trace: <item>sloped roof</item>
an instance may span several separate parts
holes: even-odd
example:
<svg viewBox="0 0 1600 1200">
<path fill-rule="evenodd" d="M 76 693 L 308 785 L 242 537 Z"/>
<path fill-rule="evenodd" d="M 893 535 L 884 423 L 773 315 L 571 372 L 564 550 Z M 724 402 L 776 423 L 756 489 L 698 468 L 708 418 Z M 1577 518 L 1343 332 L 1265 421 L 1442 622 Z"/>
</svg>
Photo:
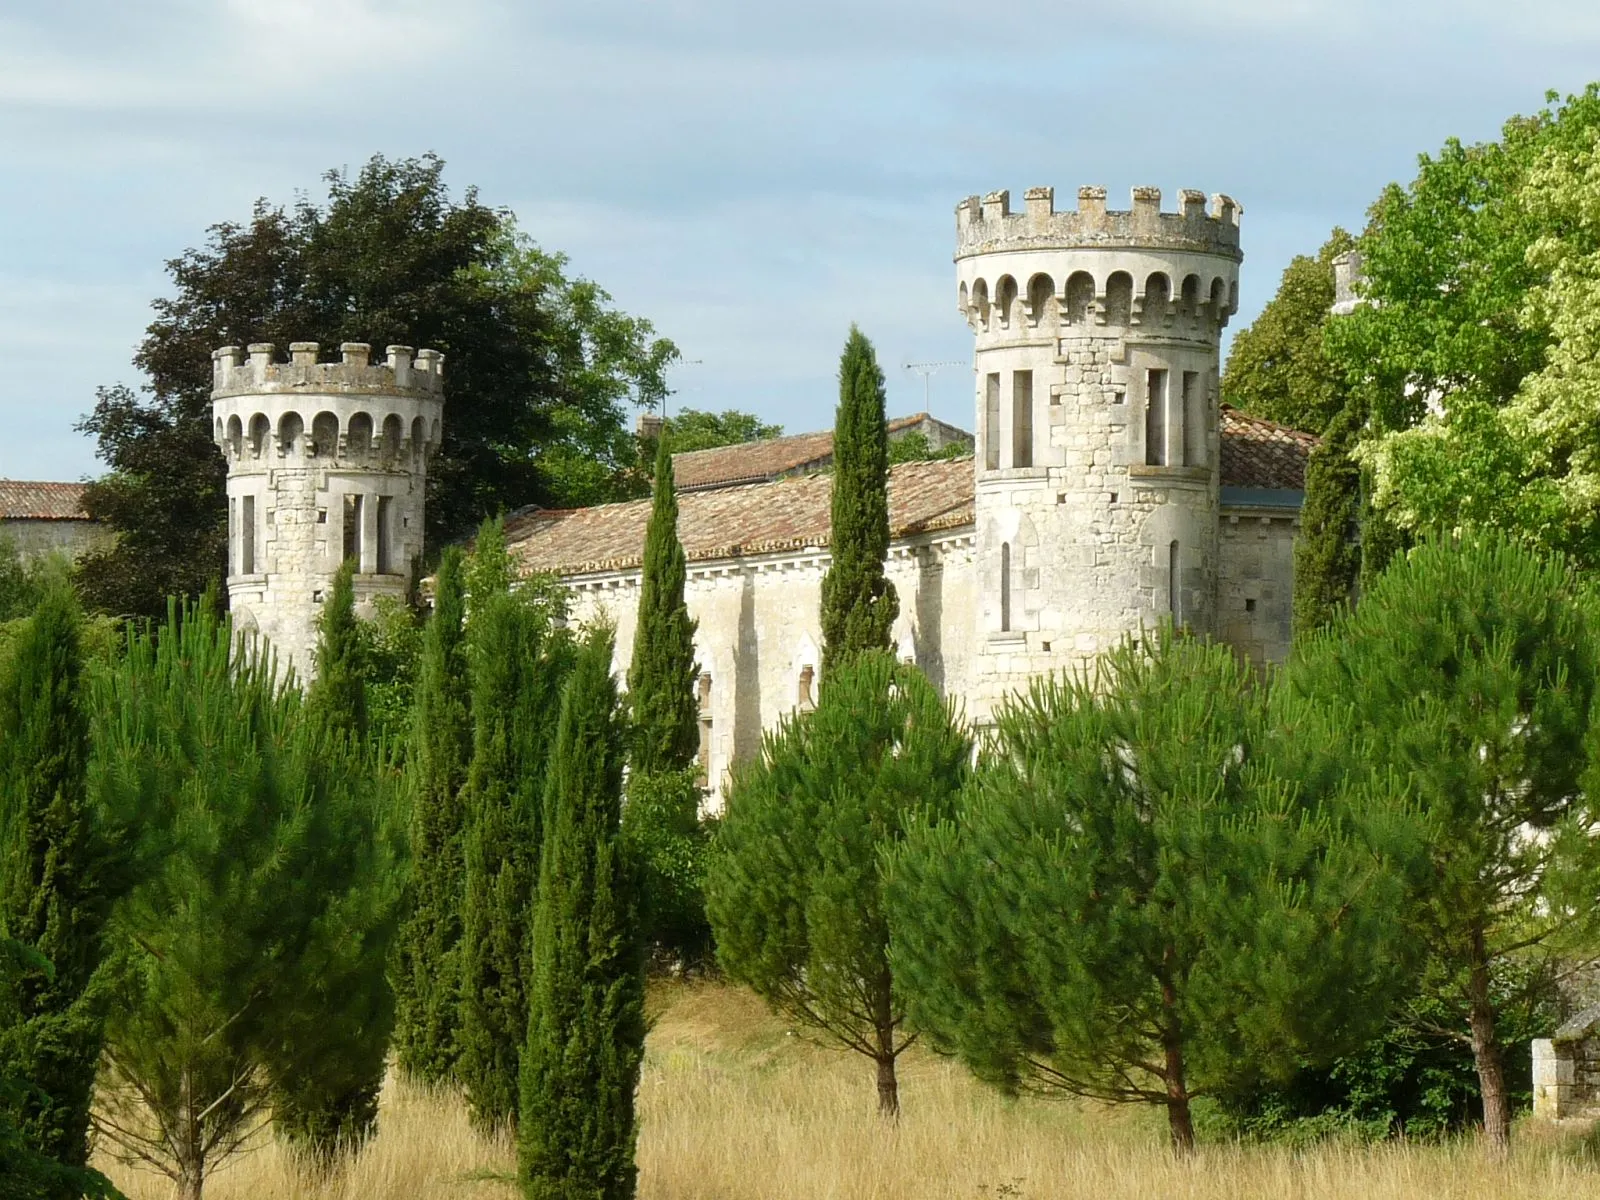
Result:
<svg viewBox="0 0 1600 1200">
<path fill-rule="evenodd" d="M 89 520 L 83 508 L 82 498 L 86 485 L 82 483 L 25 481 L 0 479 L 0 520 Z"/>
<path fill-rule="evenodd" d="M 832 429 L 748 443 L 673 454 L 674 478 L 679 491 L 771 480 L 806 467 L 824 464 L 832 456 L 833 434 Z M 927 413 L 888 420 L 887 429 L 891 435 L 929 420 Z"/>
<path fill-rule="evenodd" d="M 679 535 L 692 562 L 829 545 L 832 473 L 814 473 L 749 484 L 679 492 Z M 512 556 L 525 571 L 571 575 L 639 567 L 652 502 L 641 500 L 581 509 L 532 511 L 507 519 L 506 533 Z M 890 535 L 896 538 L 971 525 L 974 520 L 974 470 L 971 456 L 948 460 L 904 463 L 889 468 Z M 1221 485 L 1230 487 L 1303 490 L 1306 459 L 1318 438 L 1223 407 L 1222 414 Z M 772 442 L 726 449 L 749 452 Z"/>
</svg>

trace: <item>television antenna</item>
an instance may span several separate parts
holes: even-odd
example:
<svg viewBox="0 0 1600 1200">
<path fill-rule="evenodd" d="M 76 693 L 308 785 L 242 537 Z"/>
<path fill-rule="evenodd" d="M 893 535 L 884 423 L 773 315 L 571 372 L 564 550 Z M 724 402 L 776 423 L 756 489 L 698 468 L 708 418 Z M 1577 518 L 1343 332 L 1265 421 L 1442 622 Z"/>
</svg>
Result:
<svg viewBox="0 0 1600 1200">
<path fill-rule="evenodd" d="M 903 369 L 914 372 L 922 377 L 925 391 L 924 412 L 928 411 L 931 403 L 931 377 L 943 368 L 969 366 L 969 362 L 962 360 L 932 362 L 907 362 L 903 364 Z"/>
</svg>

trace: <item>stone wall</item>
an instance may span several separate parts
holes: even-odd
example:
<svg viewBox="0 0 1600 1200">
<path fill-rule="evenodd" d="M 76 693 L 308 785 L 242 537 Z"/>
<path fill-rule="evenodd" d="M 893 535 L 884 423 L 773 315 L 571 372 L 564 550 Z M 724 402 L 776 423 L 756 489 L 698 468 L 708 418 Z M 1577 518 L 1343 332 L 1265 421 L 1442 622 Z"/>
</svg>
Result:
<svg viewBox="0 0 1600 1200">
<path fill-rule="evenodd" d="M 1258 668 L 1286 660 L 1291 645 L 1294 568 L 1294 542 L 1299 526 L 1297 510 L 1224 507 L 1220 527 L 1215 629 L 1217 637 Z"/>
<path fill-rule="evenodd" d="M 108 542 L 112 536 L 111 532 L 99 522 L 83 519 L 47 519 L 16 518 L 0 520 L 0 539 L 12 542 L 24 559 L 59 553 L 75 558 Z"/>
<path fill-rule="evenodd" d="M 1532 1044 L 1534 1116 L 1552 1120 L 1600 1117 L 1600 1005 L 1583 1011 L 1560 1027 L 1551 1039 L 1535 1039 Z"/>
</svg>

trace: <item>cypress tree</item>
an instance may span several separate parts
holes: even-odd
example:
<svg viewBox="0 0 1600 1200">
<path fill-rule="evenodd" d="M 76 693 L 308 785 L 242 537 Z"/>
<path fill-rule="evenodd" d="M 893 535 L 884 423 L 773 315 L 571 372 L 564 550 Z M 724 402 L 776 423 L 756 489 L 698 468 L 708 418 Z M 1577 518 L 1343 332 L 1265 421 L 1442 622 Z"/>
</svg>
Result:
<svg viewBox="0 0 1600 1200">
<path fill-rule="evenodd" d="M 317 994 L 328 1002 L 307 1012 L 309 1019 L 275 1065 L 272 1102 L 274 1122 L 281 1135 L 323 1165 L 365 1143 L 376 1131 L 377 1107 L 394 1020 L 393 993 L 385 970 L 399 912 L 399 893 L 392 878 L 366 878 L 353 883 L 367 893 L 358 897 L 362 917 L 350 936 L 331 945 L 335 953 L 316 966 Z M 393 792 L 393 769 L 377 760 L 367 742 L 366 687 L 352 583 L 354 562 L 347 559 L 336 574 L 320 622 L 317 675 L 307 691 L 305 718 L 342 749 L 341 756 L 353 770 L 369 773 Z M 392 810 L 385 802 L 385 829 L 393 836 Z"/>
<path fill-rule="evenodd" d="M 1294 635 L 1299 640 L 1332 621 L 1355 595 L 1361 568 L 1360 526 L 1361 504 L 1361 469 L 1351 456 L 1363 424 L 1356 402 L 1350 401 L 1332 420 L 1308 463 L 1300 532 L 1294 546 Z"/>
<path fill-rule="evenodd" d="M 474 752 L 466 792 L 465 886 L 458 1076 L 463 1084 L 475 1124 L 487 1130 L 516 1121 L 521 1054 L 527 1033 L 528 928 L 539 865 L 543 789 L 548 755 L 560 709 L 561 686 L 571 667 L 572 639 L 551 627 L 558 610 L 530 585 L 514 593 L 489 594 L 476 602 L 468 636 L 473 688 Z"/>
<path fill-rule="evenodd" d="M 26 1080 L 32 1089 L 0 1104 L 31 1146 L 67 1169 L 83 1168 L 87 1158 L 90 1103 L 103 1034 L 103 1007 L 94 984 L 104 953 L 110 894 L 101 843 L 86 783 L 89 741 L 83 693 L 80 617 L 70 589 L 58 584 L 47 590 L 12 652 L 0 691 L 0 939 L 17 943 L 28 956 L 18 971 L 7 976 L 0 1001 L 0 1076 Z M 74 1195 L 59 1188 L 47 1195 Z"/>
<path fill-rule="evenodd" d="M 610 668 L 613 634 L 602 627 L 587 636 L 565 690 L 545 799 L 546 825 L 533 930 L 533 969 L 527 1042 L 522 1061 L 519 1161 L 525 1195 L 532 1200 L 628 1200 L 635 1195 L 637 1126 L 634 1105 L 644 1041 L 642 946 L 636 919 L 635 879 L 619 833 L 620 795 L 625 736 Z"/>
<path fill-rule="evenodd" d="M 885 407 L 885 382 L 870 341 L 853 325 L 840 362 L 840 397 L 834 434 L 831 506 L 831 564 L 821 586 L 822 667 L 824 683 L 834 666 L 864 651 L 889 649 L 891 628 L 898 613 L 898 599 L 884 569 L 889 541 L 887 484 L 888 452 Z"/>
<path fill-rule="evenodd" d="M 462 553 L 452 546 L 444 552 L 437 574 L 434 612 L 425 630 L 420 673 L 416 694 L 410 759 L 412 884 L 411 908 L 400 936 L 395 987 L 397 1008 L 396 1039 L 401 1066 L 415 1077 L 432 1083 L 446 1078 L 453 1070 L 460 983 L 458 955 L 464 887 L 462 790 L 470 761 L 472 733 L 464 625 L 465 609 Z"/>
</svg>

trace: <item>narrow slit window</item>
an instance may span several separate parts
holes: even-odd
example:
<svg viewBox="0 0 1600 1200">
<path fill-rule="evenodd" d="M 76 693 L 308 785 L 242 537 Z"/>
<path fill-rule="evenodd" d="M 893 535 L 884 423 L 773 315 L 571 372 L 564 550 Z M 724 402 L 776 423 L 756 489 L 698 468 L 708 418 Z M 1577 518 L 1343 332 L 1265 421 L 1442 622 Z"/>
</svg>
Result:
<svg viewBox="0 0 1600 1200">
<path fill-rule="evenodd" d="M 799 708 L 804 711 L 810 711 L 814 705 L 813 696 L 814 668 L 811 664 L 804 665 L 799 673 L 797 702 Z"/>
<path fill-rule="evenodd" d="M 702 781 L 709 778 L 713 727 L 711 706 L 712 694 L 712 676 L 708 673 L 702 673 L 697 682 L 697 694 L 699 709 L 699 727 L 700 735 L 698 753 L 698 766 Z"/>
<path fill-rule="evenodd" d="M 255 574 L 255 496 L 244 496 L 240 502 L 239 543 L 239 554 L 240 574 Z"/>
<path fill-rule="evenodd" d="M 998 373 L 991 373 L 986 376 L 984 439 L 985 467 L 991 470 L 1000 468 L 1000 392 L 1001 378 Z"/>
<path fill-rule="evenodd" d="M 1146 409 L 1146 465 L 1167 466 L 1167 371 L 1163 369 L 1152 369 L 1147 372 Z"/>
<path fill-rule="evenodd" d="M 395 574 L 391 529 L 393 497 L 380 495 L 377 499 L 377 570 L 379 574 Z"/>
<path fill-rule="evenodd" d="M 1183 622 L 1180 554 L 1179 542 L 1175 540 L 1170 543 L 1168 557 L 1169 593 L 1169 609 L 1174 627 L 1180 626 Z"/>
<path fill-rule="evenodd" d="M 1003 543 L 1001 547 L 1000 576 L 1000 630 L 1008 633 L 1011 629 L 1011 549 L 1009 543 Z"/>
<path fill-rule="evenodd" d="M 1012 465 L 1016 467 L 1031 467 L 1033 463 L 1033 371 L 1013 371 L 1012 384 Z"/>
<path fill-rule="evenodd" d="M 361 550 L 361 532 L 364 497 L 358 494 L 348 494 L 344 496 L 343 509 L 342 538 L 342 558 L 346 560 L 355 560 L 359 566 Z"/>
<path fill-rule="evenodd" d="M 1185 466 L 1205 466 L 1205 451 L 1206 429 L 1198 372 L 1186 371 L 1182 375 L 1181 395 L 1183 430 L 1183 461 Z"/>
</svg>

